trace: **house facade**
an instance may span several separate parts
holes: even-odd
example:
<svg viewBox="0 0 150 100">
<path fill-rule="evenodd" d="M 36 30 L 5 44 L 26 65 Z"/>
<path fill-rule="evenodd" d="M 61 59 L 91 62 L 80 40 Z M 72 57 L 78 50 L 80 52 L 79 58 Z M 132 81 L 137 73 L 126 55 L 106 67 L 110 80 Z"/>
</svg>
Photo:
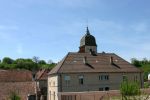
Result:
<svg viewBox="0 0 150 100">
<path fill-rule="evenodd" d="M 106 52 L 98 53 L 97 50 L 97 46 L 96 42 L 95 37 L 91 35 L 87 26 L 87 30 L 86 33 L 82 38 L 80 41 L 80 45 L 79 50 L 78 52 L 70 52 L 53 68 L 50 72 L 48 76 L 48 100 L 58 100 L 58 94 L 62 92 L 74 92 L 95 91 L 101 91 L 118 90 L 120 86 L 121 83 L 126 80 L 135 82 L 139 82 L 140 86 L 143 87 L 143 75 L 142 71 L 131 64 L 122 58 L 117 55 L 113 53 L 104 53 Z"/>
<path fill-rule="evenodd" d="M 36 74 L 37 90 L 38 90 L 38 98 L 40 98 L 40 100 L 47 100 L 47 88 L 48 84 L 47 86 L 48 81 L 47 83 L 48 72 L 49 73 L 51 69 L 40 69 Z"/>
</svg>

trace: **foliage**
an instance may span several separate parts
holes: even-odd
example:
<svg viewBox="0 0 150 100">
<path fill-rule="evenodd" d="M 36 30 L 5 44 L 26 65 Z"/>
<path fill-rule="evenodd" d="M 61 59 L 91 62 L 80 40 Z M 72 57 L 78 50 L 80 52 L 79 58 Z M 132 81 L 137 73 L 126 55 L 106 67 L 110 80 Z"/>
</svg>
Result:
<svg viewBox="0 0 150 100">
<path fill-rule="evenodd" d="M 132 96 L 140 94 L 140 88 L 137 82 L 131 82 L 125 81 L 121 83 L 120 90 L 122 95 L 125 96 Z"/>
<path fill-rule="evenodd" d="M 50 63 L 52 64 L 45 63 L 47 62 L 43 60 L 39 60 L 39 57 L 34 57 L 36 56 L 33 57 L 34 59 L 35 60 L 31 59 L 27 58 L 29 59 L 19 58 L 15 60 L 14 60 L 8 57 L 4 57 L 2 61 L 2 63 L 0 63 L 0 69 L 25 69 L 33 71 L 35 71 L 41 68 L 46 68 L 50 69 L 54 67 L 56 64 L 54 63 Z"/>
<path fill-rule="evenodd" d="M 12 92 L 9 98 L 11 100 L 21 100 L 21 97 L 20 96 L 15 93 L 17 92 Z"/>
<path fill-rule="evenodd" d="M 139 67 L 144 73 L 144 81 L 147 81 L 148 77 L 148 75 L 150 72 L 150 60 L 146 59 L 148 58 L 144 58 L 141 60 L 137 60 L 136 58 L 132 58 L 131 61 L 131 63 L 137 67 Z"/>
<path fill-rule="evenodd" d="M 14 60 L 8 57 L 4 57 L 2 61 L 2 63 L 7 64 L 12 64 Z"/>
<path fill-rule="evenodd" d="M 150 64 L 150 60 L 149 62 L 147 58 L 143 58 L 142 60 L 137 60 L 136 58 L 132 58 L 131 61 L 131 63 L 137 67 L 142 67 L 142 65 L 149 64 Z"/>
<path fill-rule="evenodd" d="M 144 82 L 144 88 L 149 88 L 149 86 L 150 86 L 148 82 Z"/>
<path fill-rule="evenodd" d="M 38 63 L 39 61 L 39 57 L 35 56 L 31 59 L 33 59 L 33 62 Z"/>
<path fill-rule="evenodd" d="M 38 64 L 45 64 L 47 63 L 43 60 L 39 60 Z"/>
</svg>

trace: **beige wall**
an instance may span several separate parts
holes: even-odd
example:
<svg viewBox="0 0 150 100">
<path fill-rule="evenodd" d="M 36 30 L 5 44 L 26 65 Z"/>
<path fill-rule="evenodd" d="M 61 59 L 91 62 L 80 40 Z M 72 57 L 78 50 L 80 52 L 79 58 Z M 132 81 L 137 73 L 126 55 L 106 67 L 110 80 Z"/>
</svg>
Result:
<svg viewBox="0 0 150 100">
<path fill-rule="evenodd" d="M 58 100 L 58 95 L 57 97 L 59 87 L 58 86 L 58 75 L 53 75 L 55 76 L 49 76 L 48 79 L 48 100 Z"/>
<path fill-rule="evenodd" d="M 123 80 L 123 75 L 126 75 L 128 79 L 128 81 L 134 81 L 135 76 L 137 76 L 137 81 L 140 81 L 140 74 L 138 73 L 81 73 L 79 74 L 62 74 L 62 92 L 73 92 L 88 91 L 99 91 L 99 88 L 102 88 L 109 87 L 110 90 L 114 90 L 119 89 L 120 85 Z M 99 80 L 99 76 L 102 75 L 109 75 L 109 80 Z M 71 79 L 70 78 L 70 83 L 67 87 L 66 82 L 64 79 L 65 75 L 69 75 Z M 84 77 L 84 84 L 82 85 L 79 84 L 79 75 L 83 75 Z"/>
<path fill-rule="evenodd" d="M 120 85 L 123 80 L 123 76 L 125 75 L 126 77 L 127 75 L 128 81 L 133 81 L 135 80 L 135 76 L 137 77 L 137 81 L 140 81 L 138 82 L 143 83 L 143 79 L 141 80 L 142 77 L 140 75 L 142 74 L 138 73 L 79 73 L 75 74 L 62 74 L 58 76 L 59 75 L 49 76 L 48 79 L 48 93 L 50 93 L 51 90 L 51 98 L 52 99 L 47 99 L 50 100 L 54 100 L 53 95 L 55 91 L 55 100 L 59 99 L 58 98 L 58 92 L 74 92 L 91 91 L 99 91 L 99 88 L 102 88 L 109 87 L 110 90 L 115 90 L 119 89 Z M 99 80 L 99 76 L 102 75 L 109 75 L 109 80 Z M 84 76 L 84 83 L 83 85 L 79 84 L 79 76 L 82 75 Z M 65 80 L 64 79 L 66 75 L 69 76 L 70 76 L 70 80 L 69 85 L 67 85 Z M 47 94 L 49 95 L 50 95 L 50 94 Z M 50 96 L 48 97 L 50 98 Z"/>
</svg>

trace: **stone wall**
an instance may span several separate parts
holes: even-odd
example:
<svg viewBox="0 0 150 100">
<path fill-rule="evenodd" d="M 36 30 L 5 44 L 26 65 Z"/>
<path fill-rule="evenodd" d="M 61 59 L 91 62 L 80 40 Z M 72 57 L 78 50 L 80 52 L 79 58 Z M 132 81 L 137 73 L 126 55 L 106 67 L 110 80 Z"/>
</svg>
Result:
<svg viewBox="0 0 150 100">
<path fill-rule="evenodd" d="M 7 100 L 11 94 L 13 92 L 17 93 L 21 98 L 21 100 L 27 100 L 27 99 L 28 94 L 35 94 L 35 85 L 36 87 L 35 82 L 0 82 L 0 100 Z"/>
</svg>

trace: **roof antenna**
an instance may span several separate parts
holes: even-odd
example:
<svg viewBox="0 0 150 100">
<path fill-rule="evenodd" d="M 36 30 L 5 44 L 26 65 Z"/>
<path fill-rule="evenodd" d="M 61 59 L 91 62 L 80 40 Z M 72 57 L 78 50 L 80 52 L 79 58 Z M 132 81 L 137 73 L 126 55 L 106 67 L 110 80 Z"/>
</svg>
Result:
<svg viewBox="0 0 150 100">
<path fill-rule="evenodd" d="M 88 18 L 86 22 L 87 23 L 86 32 L 87 35 L 91 35 L 90 34 L 88 27 Z"/>
</svg>

